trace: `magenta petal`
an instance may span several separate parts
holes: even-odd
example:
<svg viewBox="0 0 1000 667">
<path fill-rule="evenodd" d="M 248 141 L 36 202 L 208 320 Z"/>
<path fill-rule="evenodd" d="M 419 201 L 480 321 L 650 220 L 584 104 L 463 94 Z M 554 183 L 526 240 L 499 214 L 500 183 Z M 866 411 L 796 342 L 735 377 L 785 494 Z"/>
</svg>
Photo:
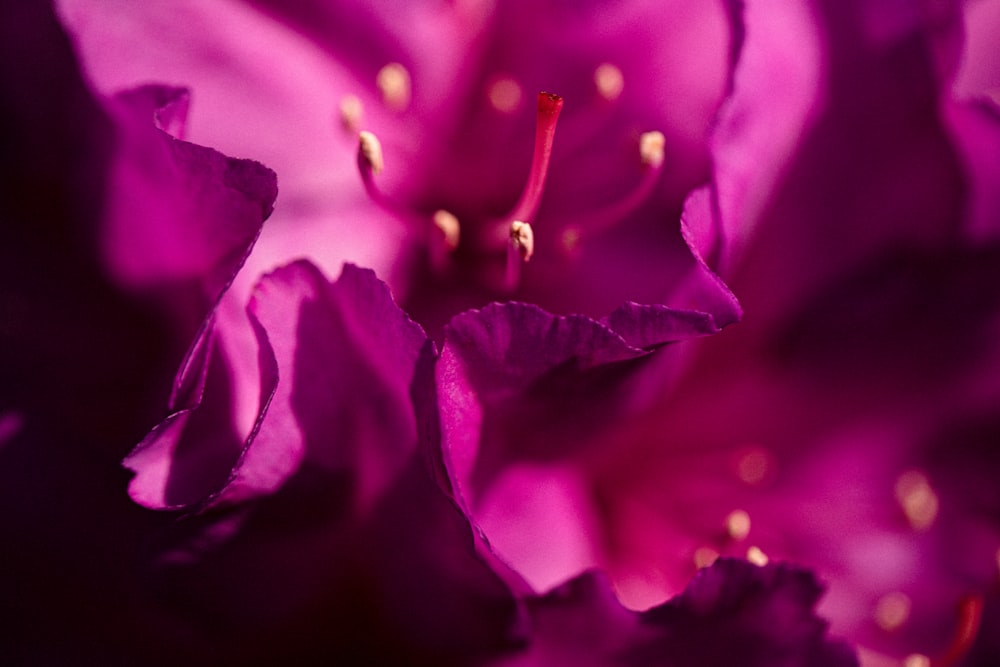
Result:
<svg viewBox="0 0 1000 667">
<path fill-rule="evenodd" d="M 103 240 L 104 253 L 113 273 L 125 284 L 135 288 L 149 288 L 188 281 L 201 285 L 208 299 L 214 299 L 244 261 L 265 220 L 272 212 L 277 190 L 275 174 L 258 163 L 226 157 L 216 151 L 176 139 L 156 126 L 178 129 L 182 124 L 186 106 L 183 90 L 151 86 L 121 94 L 108 103 L 120 127 L 118 152 L 112 167 L 113 186 L 109 192 Z"/>
<path fill-rule="evenodd" d="M 407 461 L 416 444 L 416 425 L 409 394 L 418 357 L 427 340 L 423 334 L 393 303 L 386 287 L 369 272 L 347 265 L 340 280 L 332 285 L 311 265 L 301 262 L 276 271 L 261 282 L 249 307 L 260 350 L 260 401 L 255 423 L 240 454 L 232 452 L 233 430 L 228 414 L 225 369 L 218 368 L 218 393 L 211 393 L 201 378 L 211 370 L 211 356 L 204 351 L 211 329 L 203 333 L 178 379 L 179 395 L 189 395 L 189 404 L 175 406 L 180 410 L 153 431 L 125 463 L 138 473 L 132 485 L 133 498 L 151 507 L 186 506 L 198 501 L 233 502 L 276 490 L 307 458 L 331 469 L 357 469 L 357 492 L 365 502 L 371 502 Z M 215 485 L 196 484 L 178 497 L 170 497 L 168 480 L 206 479 L 200 461 L 208 456 L 213 462 Z M 220 481 L 217 469 L 228 465 L 230 472 Z M 316 405 L 329 406 L 318 413 Z"/>
<path fill-rule="evenodd" d="M 644 622 L 654 626 L 664 634 L 637 654 L 638 664 L 658 664 L 654 661 L 668 655 L 680 665 L 723 666 L 737 664 L 749 667 L 852 667 L 859 663 L 847 645 L 826 639 L 827 623 L 815 615 L 814 608 L 824 589 L 810 572 L 782 564 L 758 567 L 741 560 L 720 559 L 711 567 L 701 571 L 680 596 L 643 614 Z"/>
<path fill-rule="evenodd" d="M 373 272 L 346 265 L 340 280 L 330 285 L 314 266 L 302 261 L 276 271 L 261 282 L 248 310 L 265 333 L 276 355 L 281 381 L 254 443 L 248 448 L 234 481 L 224 495 L 228 500 L 273 491 L 305 458 L 332 470 L 356 470 L 358 494 L 369 501 L 398 473 L 416 445 L 416 426 L 409 393 L 419 355 L 427 340 L 422 331 L 393 302 L 386 286 L 376 279 Z"/>
<path fill-rule="evenodd" d="M 556 317 L 533 306 L 516 303 L 489 307 L 457 316 L 448 326 L 437 372 L 444 456 L 458 498 L 500 556 L 537 588 L 544 588 L 594 564 L 590 524 L 593 519 L 586 483 L 572 469 L 565 469 L 586 452 L 592 439 L 633 407 L 631 387 L 636 362 L 650 353 L 631 346 L 603 325 L 583 317 Z M 543 527 L 554 520 L 559 528 L 547 531 Z"/>
<path fill-rule="evenodd" d="M 997 102 L 989 100 L 979 100 L 974 102 L 952 102 L 946 106 L 945 113 L 964 163 L 968 185 L 965 232 L 975 241 L 979 242 L 1000 240 L 1000 164 L 1000 107 Z"/>
<path fill-rule="evenodd" d="M 815 615 L 814 607 L 823 590 L 811 573 L 784 565 L 757 567 L 744 561 L 722 559 L 700 572 L 682 594 L 658 607 L 642 613 L 625 610 L 615 598 L 608 581 L 593 572 L 580 576 L 546 595 L 527 601 L 532 624 L 529 646 L 497 664 L 514 666 L 574 665 L 598 667 L 613 664 L 641 667 L 664 665 L 677 667 L 855 667 L 859 662 L 846 645 L 826 638 L 827 624 Z"/>
</svg>

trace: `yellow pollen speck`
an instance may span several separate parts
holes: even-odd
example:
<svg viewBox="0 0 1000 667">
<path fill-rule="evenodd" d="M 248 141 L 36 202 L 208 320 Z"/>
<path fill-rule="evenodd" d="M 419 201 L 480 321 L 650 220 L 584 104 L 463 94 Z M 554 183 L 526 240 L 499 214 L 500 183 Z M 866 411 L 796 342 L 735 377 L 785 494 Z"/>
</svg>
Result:
<svg viewBox="0 0 1000 667">
<path fill-rule="evenodd" d="M 740 541 L 746 538 L 749 534 L 751 527 L 751 523 L 749 515 L 746 511 L 737 509 L 731 512 L 726 519 L 726 529 L 729 536 L 735 540 Z"/>
<path fill-rule="evenodd" d="M 622 94 L 624 86 L 624 80 L 623 75 L 620 69 L 614 65 L 609 63 L 604 63 L 597 67 L 594 73 L 594 81 L 597 91 L 602 98 L 610 102 L 617 100 Z"/>
<path fill-rule="evenodd" d="M 755 546 L 752 546 L 747 550 L 746 559 L 753 564 L 762 567 L 767 565 L 769 561 L 768 557 L 762 550 Z"/>
<path fill-rule="evenodd" d="M 376 85 L 380 92 L 385 105 L 395 111 L 403 111 L 409 106 L 411 98 L 411 76 L 405 67 L 398 63 L 389 63 L 380 70 L 376 77 Z"/>
<path fill-rule="evenodd" d="M 521 86 L 513 79 L 506 76 L 496 78 L 488 87 L 487 94 L 490 103 L 494 109 L 502 113 L 512 113 L 517 110 L 520 105 L 523 95 Z"/>
<path fill-rule="evenodd" d="M 927 656 L 919 654 L 912 654 L 904 659 L 903 666 L 906 667 L 931 667 L 931 661 Z"/>
<path fill-rule="evenodd" d="M 937 515 L 939 507 L 938 497 L 930 485 L 926 475 L 918 471 L 907 471 L 898 478 L 895 484 L 895 496 L 907 519 L 914 529 L 920 531 L 927 530 L 933 523 Z"/>
<path fill-rule="evenodd" d="M 909 597 L 901 592 L 892 592 L 881 597 L 878 602 L 874 614 L 875 620 L 879 627 L 886 631 L 894 631 L 900 628 L 908 619 L 911 611 L 911 602 Z"/>
<path fill-rule="evenodd" d="M 460 239 L 460 223 L 456 216 L 445 210 L 437 210 L 433 216 L 433 223 L 442 233 L 443 238 L 445 245 L 448 250 L 454 250 L 458 247 Z"/>
<path fill-rule="evenodd" d="M 767 478 L 773 467 L 771 455 L 765 450 L 761 448 L 755 448 L 748 451 L 741 456 L 737 462 L 736 467 L 737 475 L 741 481 L 749 485 L 754 486 L 760 484 Z"/>
<path fill-rule="evenodd" d="M 374 175 L 380 174 L 384 169 L 384 159 L 381 144 L 375 135 L 368 131 L 361 131 L 359 134 L 359 151 L 362 157 L 367 161 L 371 168 Z"/>
<path fill-rule="evenodd" d="M 720 554 L 714 549 L 710 547 L 704 546 L 695 550 L 693 557 L 695 566 L 700 569 L 710 566 L 718 559 Z"/>
<path fill-rule="evenodd" d="M 534 247 L 533 232 L 530 224 L 522 221 L 514 221 L 511 225 L 510 231 L 512 241 L 519 250 L 521 257 L 524 262 L 528 262 L 533 254 Z"/>
<path fill-rule="evenodd" d="M 639 146 L 641 160 L 644 165 L 654 167 L 658 167 L 663 164 L 665 156 L 665 137 L 660 131 L 652 131 L 641 134 Z"/>
<path fill-rule="evenodd" d="M 339 106 L 339 110 L 341 122 L 344 128 L 350 132 L 357 132 L 360 126 L 363 115 L 363 105 L 360 99 L 355 95 L 350 94 L 341 99 Z"/>
</svg>

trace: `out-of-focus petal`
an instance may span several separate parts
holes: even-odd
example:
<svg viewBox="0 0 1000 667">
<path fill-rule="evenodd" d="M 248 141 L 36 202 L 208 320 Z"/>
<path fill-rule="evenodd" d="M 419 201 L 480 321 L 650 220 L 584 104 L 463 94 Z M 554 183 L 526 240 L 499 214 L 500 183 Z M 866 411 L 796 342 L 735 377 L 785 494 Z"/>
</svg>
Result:
<svg viewBox="0 0 1000 667">
<path fill-rule="evenodd" d="M 590 665 L 624 664 L 637 667 L 658 665 L 719 667 L 738 664 L 756 667 L 855 667 L 859 662 L 846 645 L 826 637 L 827 623 L 815 615 L 814 608 L 823 590 L 811 573 L 785 565 L 755 566 L 744 561 L 723 559 L 699 573 L 684 592 L 661 606 L 640 614 L 623 609 L 604 578 L 590 572 L 539 598 L 527 601 L 532 621 L 532 640 L 525 650 L 495 664 L 526 666 L 563 664 Z"/>
<path fill-rule="evenodd" d="M 229 158 L 216 151 L 169 136 L 165 129 L 182 127 L 186 116 L 187 91 L 153 86 L 123 92 L 107 102 L 120 130 L 110 176 L 111 182 L 101 236 L 107 268 L 121 283 L 138 290 L 191 282 L 200 283 L 208 300 L 214 300 L 243 263 L 259 233 L 262 222 L 272 213 L 277 192 L 275 173 L 253 161 Z"/>
<path fill-rule="evenodd" d="M 641 409 L 643 388 L 637 368 L 649 352 L 632 346 L 610 329 L 584 317 L 557 317 L 525 304 L 496 305 L 456 317 L 448 327 L 437 371 L 445 459 L 457 496 L 498 553 L 536 588 L 542 590 L 598 562 L 600 539 L 593 532 L 597 513 L 589 484 L 577 466 L 616 423 Z M 705 319 L 668 312 L 656 314 L 667 323 L 659 332 L 682 340 L 700 334 Z"/>
<path fill-rule="evenodd" d="M 505 649 L 517 640 L 517 606 L 510 591 L 477 554 L 472 528 L 435 479 L 430 441 L 419 436 L 418 425 L 430 423 L 431 415 L 421 415 L 410 397 L 430 385 L 432 347 L 422 332 L 392 301 L 386 287 L 369 271 L 347 266 L 338 281 L 330 284 L 314 266 L 300 261 L 265 277 L 249 306 L 263 350 L 272 355 L 279 381 L 273 396 L 261 409 L 260 420 L 223 485 L 196 503 L 203 511 L 183 521 L 155 547 L 157 576 L 166 614 L 193 636 L 199 655 L 246 661 L 314 658 L 453 661 Z M 191 479 L 193 449 L 185 453 L 159 444 L 155 458 L 137 450 L 128 463 L 144 478 L 164 464 L 179 484 Z M 196 444 L 202 452 L 217 445 L 203 429 Z M 218 409 L 204 418 L 225 424 L 227 414 Z M 204 401 L 192 414 L 209 408 L 210 377 Z"/>
<path fill-rule="evenodd" d="M 371 501 L 398 471 L 416 444 L 416 426 L 409 395 L 418 356 L 426 341 L 422 331 L 395 306 L 385 287 L 371 272 L 347 266 L 340 280 L 330 286 L 314 266 L 298 262 L 271 275 L 260 284 L 249 307 L 259 347 L 260 390 L 257 416 L 249 433 L 241 436 L 232 421 L 225 365 L 212 366 L 212 327 L 205 329 L 179 376 L 179 386 L 194 386 L 180 393 L 189 401 L 149 435 L 125 463 L 138 473 L 131 487 L 133 498 L 150 507 L 182 507 L 204 502 L 232 502 L 275 491 L 301 464 L 308 451 L 325 459 L 318 463 L 334 469 L 356 467 L 360 474 L 355 491 Z M 329 443 L 328 447 L 309 449 L 310 441 Z M 214 368 L 219 376 L 217 387 L 209 386 Z"/>
</svg>

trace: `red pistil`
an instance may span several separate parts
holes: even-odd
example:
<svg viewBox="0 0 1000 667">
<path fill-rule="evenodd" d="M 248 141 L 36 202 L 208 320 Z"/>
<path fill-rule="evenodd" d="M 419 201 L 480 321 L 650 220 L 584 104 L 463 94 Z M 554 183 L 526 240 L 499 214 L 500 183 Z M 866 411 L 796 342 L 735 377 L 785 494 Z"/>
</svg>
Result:
<svg viewBox="0 0 1000 667">
<path fill-rule="evenodd" d="M 933 667 L 953 667 L 960 662 L 971 648 L 978 634 L 983 614 L 984 601 L 982 595 L 972 594 L 963 598 L 958 605 L 958 621 L 951 644 L 945 654 L 932 662 Z"/>
<path fill-rule="evenodd" d="M 538 210 L 546 178 L 552 150 L 558 118 L 563 106 L 563 97 L 554 94 L 542 92 L 538 96 L 535 143 L 529 178 L 517 204 L 508 218 L 508 222 L 515 220 L 531 223 Z"/>
</svg>

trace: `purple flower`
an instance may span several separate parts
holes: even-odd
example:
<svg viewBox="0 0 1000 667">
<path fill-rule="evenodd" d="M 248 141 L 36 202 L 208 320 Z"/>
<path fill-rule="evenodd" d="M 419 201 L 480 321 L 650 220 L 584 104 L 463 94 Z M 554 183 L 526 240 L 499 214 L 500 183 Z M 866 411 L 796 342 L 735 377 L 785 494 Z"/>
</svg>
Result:
<svg viewBox="0 0 1000 667">
<path fill-rule="evenodd" d="M 90 73 L 104 90 L 165 74 L 211 91 L 201 130 L 194 112 L 192 134 L 233 152 L 267 159 L 284 175 L 283 201 L 247 265 L 199 333 L 175 383 L 170 414 L 129 457 L 132 496 L 146 506 L 190 511 L 153 544 L 151 614 L 161 620 L 148 660 L 261 660 L 365 656 L 425 662 L 544 664 L 587 648 L 591 662 L 733 664 L 854 664 L 848 651 L 827 641 L 813 607 L 821 590 L 811 575 L 785 567 L 721 561 L 680 598 L 643 615 L 623 609 L 600 578 L 588 573 L 546 594 L 538 594 L 596 564 L 612 563 L 595 529 L 603 504 L 593 490 L 627 420 L 654 403 L 681 366 L 679 346 L 660 346 L 717 331 L 739 317 L 739 305 L 710 269 L 729 259 L 718 221 L 701 209 L 709 196 L 691 199 L 683 228 L 679 220 L 685 196 L 709 175 L 705 137 L 726 84 L 728 18 L 723 9 L 635 4 L 611 10 L 503 5 L 490 14 L 474 3 L 444 9 L 419 3 L 398 14 L 351 3 L 264 6 L 283 22 L 273 25 L 243 6 L 181 7 L 179 16 L 115 6 L 116 22 L 100 15 L 106 5 L 65 2 L 61 11 L 82 45 Z M 277 84 L 285 95 L 251 95 L 275 83 L 265 70 L 249 67 L 252 86 L 234 89 L 224 73 L 244 67 L 201 39 L 196 19 L 215 16 L 234 21 L 229 45 L 289 75 Z M 287 262 L 305 254 L 331 274 L 354 255 L 375 265 L 421 328 L 400 311 L 371 272 L 348 266 L 333 284 L 310 262 Z M 134 40 L 133 27 L 151 25 L 189 45 Z M 172 188 L 142 196 L 183 202 L 193 183 Z M 184 269 L 188 254 L 164 251 L 162 270 Z M 113 268 L 138 283 L 145 264 Z M 720 650 L 707 637 L 722 631 L 734 641 Z M 201 238 L 164 247 L 203 250 Z M 335 108 L 347 132 L 327 128 Z M 172 633 L 190 643 L 165 648 Z M 281 24 L 315 37 L 311 45 Z M 442 345 L 438 359 L 424 329 Z M 124 102 L 163 92 L 148 88 Z M 212 263 L 191 272 L 212 277 Z"/>
<path fill-rule="evenodd" d="M 649 405 L 672 378 L 679 354 L 652 350 L 668 343 L 716 332 L 739 317 L 739 305 L 688 243 L 708 230 L 682 228 L 679 218 L 684 198 L 707 174 L 705 136 L 726 84 L 728 18 L 722 5 L 680 10 L 640 3 L 582 13 L 555 5 L 435 8 L 416 4 L 403 15 L 349 4 L 308 3 L 296 9 L 266 6 L 282 23 L 298 28 L 333 55 L 322 116 L 328 121 L 336 108 L 345 127 L 313 132 L 276 157 L 278 169 L 301 153 L 308 165 L 318 137 L 326 137 L 339 165 L 324 170 L 337 197 L 316 199 L 298 179 L 302 164 L 291 167 L 290 206 L 270 221 L 252 257 L 185 361 L 171 405 L 175 415 L 149 436 L 128 464 L 139 473 L 132 484 L 133 498 L 150 507 L 190 507 L 223 493 L 243 450 L 250 451 L 276 382 L 255 353 L 256 337 L 242 311 L 245 297 L 263 270 L 305 254 L 332 273 L 349 253 L 343 245 L 376 231 L 372 246 L 394 249 L 392 262 L 374 261 L 404 309 L 443 343 L 439 368 L 445 460 L 458 502 L 489 535 L 493 547 L 540 591 L 597 563 L 584 549 L 556 548 L 564 535 L 549 534 L 554 543 L 533 553 L 567 555 L 567 563 L 547 556 L 549 572 L 536 572 L 510 538 L 507 516 L 525 485 L 489 471 L 473 480 L 465 462 L 481 455 L 480 469 L 525 458 L 576 456 L 583 428 L 596 435 Z M 109 86 L 147 76 L 142 59 L 169 58 L 173 71 L 212 83 L 216 75 L 195 71 L 201 48 L 191 48 L 192 65 L 163 47 L 144 45 L 138 58 L 120 58 L 134 40 L 113 35 L 98 18 L 103 8 L 66 2 L 63 12 L 78 34 L 93 75 Z M 535 503 L 540 521 L 566 520 L 566 534 L 579 544 L 588 539 L 589 508 L 570 521 L 563 506 L 576 481 L 550 469 Z M 317 61 L 310 44 L 295 41 L 251 11 L 240 9 L 233 17 L 262 40 L 279 32 L 303 88 L 317 85 L 303 65 Z M 131 10 L 116 21 L 178 32 L 167 17 Z M 294 471 L 296 460 L 290 457 L 273 477 L 255 487 L 252 493 L 269 493 Z M 436 39 L 413 43 L 406 30 L 410 24 L 423 24 Z M 256 123 L 289 117 L 265 104 Z M 357 161 L 362 173 L 348 184 L 340 178 Z M 218 10 L 191 9 L 191 23 Z M 228 122 L 218 134 L 221 146 L 232 140 Z M 584 408 L 590 413 L 585 427 L 574 414 Z"/>
</svg>

